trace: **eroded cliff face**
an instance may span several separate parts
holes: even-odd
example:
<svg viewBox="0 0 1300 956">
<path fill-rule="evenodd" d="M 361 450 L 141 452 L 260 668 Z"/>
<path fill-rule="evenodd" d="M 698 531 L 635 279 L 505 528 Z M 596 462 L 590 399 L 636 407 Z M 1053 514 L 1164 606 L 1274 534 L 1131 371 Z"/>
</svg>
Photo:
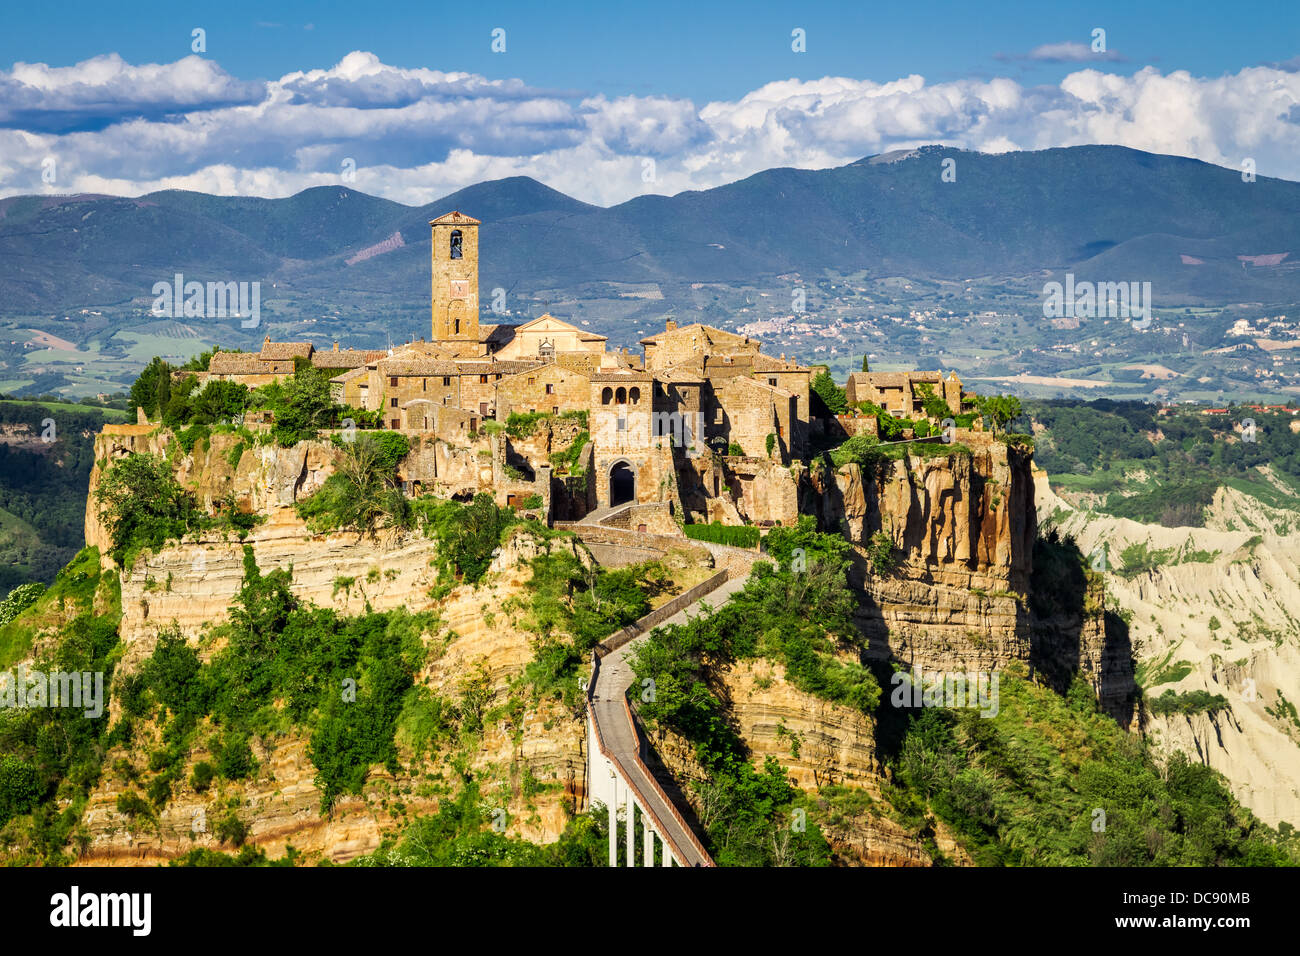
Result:
<svg viewBox="0 0 1300 956">
<path fill-rule="evenodd" d="M 240 511 L 265 515 L 271 525 L 297 520 L 293 506 L 319 489 L 335 469 L 340 451 L 332 443 L 317 441 L 301 442 L 289 449 L 272 445 L 250 446 L 236 433 L 218 433 L 196 444 L 189 454 L 182 451 L 170 431 L 155 425 L 107 425 L 96 438 L 85 521 L 86 542 L 106 554 L 110 546 L 107 531 L 99 520 L 95 493 L 103 472 L 118 460 L 133 454 L 147 454 L 162 458 L 172 455 L 173 473 L 181 485 L 194 493 L 198 505 L 211 514 L 227 499 Z M 243 451 L 234 461 L 236 448 Z"/>
<path fill-rule="evenodd" d="M 413 680 L 448 701 L 461 701 L 472 681 L 485 714 L 497 707 L 506 714 L 454 753 L 416 754 L 398 734 L 401 774 L 394 776 L 381 766 L 372 767 L 361 796 L 345 796 L 323 814 L 306 736 L 299 732 L 264 736 L 251 742 L 260 767 L 252 781 L 214 782 L 212 790 L 199 794 L 188 782 L 195 762 L 212 759 L 202 745 L 189 753 L 172 797 L 154 820 L 131 819 L 117 810 L 117 796 L 139 788 L 128 782 L 159 743 L 157 730 L 107 754 L 104 776 L 91 796 L 82 820 L 90 839 L 82 865 L 159 863 L 200 847 L 230 851 L 214 834 L 215 823 L 232 808 L 249 828 L 247 841 L 278 858 L 289 844 L 312 859 L 344 862 L 377 849 L 384 837 L 394 837 L 417 816 L 436 812 L 440 801 L 456 791 L 462 770 L 473 775 L 484 798 L 508 813 L 507 833 L 537 842 L 554 841 L 563 830 L 570 810 L 586 808 L 584 718 L 552 700 L 501 709 L 516 691 L 511 687 L 534 657 L 533 636 L 504 604 L 523 595 L 530 572 L 525 561 L 543 545 L 531 536 L 517 535 L 503 548 L 483 586 L 458 588 L 437 605 L 438 624 L 422 635 L 430 658 Z M 332 594 L 301 571 L 324 560 L 311 543 L 296 552 L 294 592 L 345 613 L 358 613 L 364 604 L 359 595 Z M 368 594 L 373 605 L 421 607 L 428 601 L 421 590 L 407 590 L 399 601 L 397 581 L 386 581 Z M 156 627 L 138 619 L 122 634 L 128 645 L 127 671 L 156 640 Z M 351 556 L 346 549 L 321 552 L 333 555 L 342 570 L 364 570 L 373 553 L 368 548 Z M 191 632 L 225 616 L 212 611 L 219 599 L 211 597 L 206 610 L 186 612 Z M 523 781 L 529 776 L 545 786 L 528 796 Z M 204 658 L 212 652 L 211 642 L 195 637 Z M 212 731 L 204 723 L 195 739 L 206 742 Z M 202 578 L 186 577 L 183 587 L 194 587 Z M 185 601 L 167 607 L 181 613 Z"/>
<path fill-rule="evenodd" d="M 1234 795 L 1268 824 L 1300 823 L 1300 726 L 1288 706 L 1300 705 L 1300 616 L 1292 599 L 1300 588 L 1300 532 L 1276 533 L 1287 522 L 1257 501 L 1225 487 L 1207 512 L 1207 528 L 1165 527 L 1089 511 L 1056 494 L 1045 473 L 1038 474 L 1040 510 L 1097 563 L 1096 582 L 1129 623 L 1108 615 L 1109 629 L 1122 629 L 1143 669 L 1143 696 L 1149 700 L 1170 691 L 1180 695 L 1200 691 L 1225 698 L 1228 707 L 1210 713 L 1159 715 L 1133 712 L 1143 729 L 1165 754 L 1179 750 L 1226 775 Z M 1122 573 L 1124 549 L 1140 544 L 1164 557 L 1142 573 Z M 1114 666 L 1112 654 L 1103 659 L 1102 675 Z"/>
<path fill-rule="evenodd" d="M 852 801 L 851 810 L 834 807 L 822 829 L 841 864 L 879 866 L 928 866 L 934 862 L 919 838 L 890 817 L 879 786 L 887 774 L 875 750 L 875 722 L 857 710 L 804 693 L 786 681 L 783 666 L 765 659 L 747 659 L 718 670 L 716 688 L 755 764 L 761 766 L 768 757 L 777 758 L 795 785 L 811 794 L 826 786 L 841 786 L 860 791 L 867 799 Z M 667 789 L 675 785 L 698 817 L 707 818 L 711 808 L 690 783 L 706 779 L 690 743 L 671 731 L 656 727 L 646 734 L 659 759 L 659 777 Z M 968 858 L 940 823 L 934 842 L 950 861 L 968 865 Z"/>
<path fill-rule="evenodd" d="M 1036 528 L 1030 455 L 977 433 L 962 433 L 959 440 L 971 446 L 973 453 L 885 462 L 878 471 L 864 475 L 859 465 L 849 464 L 831 473 L 817 468 L 801 476 L 801 510 L 816 515 L 823 528 L 840 528 L 862 556 L 853 578 L 863 595 L 857 622 L 869 638 L 869 656 L 881 660 L 892 659 L 928 670 L 990 670 L 1014 660 L 1029 660 L 1031 641 L 1026 601 Z M 894 544 L 892 572 L 874 573 L 866 556 L 873 536 L 882 533 Z"/>
</svg>

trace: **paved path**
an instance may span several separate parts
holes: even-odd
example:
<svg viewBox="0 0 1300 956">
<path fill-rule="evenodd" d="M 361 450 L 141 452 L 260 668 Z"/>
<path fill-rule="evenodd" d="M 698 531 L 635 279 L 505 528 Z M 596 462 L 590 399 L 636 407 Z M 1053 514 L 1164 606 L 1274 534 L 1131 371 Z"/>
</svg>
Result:
<svg viewBox="0 0 1300 956">
<path fill-rule="evenodd" d="M 639 744 L 637 731 L 629 720 L 625 701 L 627 692 L 635 678 L 629 659 L 636 646 L 646 639 L 649 633 L 640 635 L 601 659 L 596 686 L 593 690 L 593 717 L 606 748 L 616 760 L 643 807 L 653 818 L 662 838 L 673 847 L 673 852 L 683 866 L 710 865 L 711 861 L 699 851 L 693 838 L 660 788 L 638 758 Z M 745 586 L 746 578 L 728 580 L 704 597 L 683 609 L 659 625 L 685 624 L 689 617 L 701 615 L 704 605 L 719 607 Z"/>
</svg>

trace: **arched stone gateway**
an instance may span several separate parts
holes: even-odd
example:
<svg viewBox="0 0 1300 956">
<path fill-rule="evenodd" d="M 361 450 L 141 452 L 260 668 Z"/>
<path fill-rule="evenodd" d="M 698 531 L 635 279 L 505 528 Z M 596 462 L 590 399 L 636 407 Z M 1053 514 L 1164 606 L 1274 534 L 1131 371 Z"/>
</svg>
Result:
<svg viewBox="0 0 1300 956">
<path fill-rule="evenodd" d="M 609 472 L 609 501 L 611 506 L 635 501 L 636 483 L 636 473 L 626 460 L 620 460 L 612 465 Z"/>
</svg>

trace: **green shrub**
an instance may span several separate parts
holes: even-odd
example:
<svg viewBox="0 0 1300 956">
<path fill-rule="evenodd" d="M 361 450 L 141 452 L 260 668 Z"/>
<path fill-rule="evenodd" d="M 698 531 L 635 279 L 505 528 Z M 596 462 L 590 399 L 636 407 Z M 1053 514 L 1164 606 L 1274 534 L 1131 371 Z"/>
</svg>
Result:
<svg viewBox="0 0 1300 956">
<path fill-rule="evenodd" d="M 521 440 L 530 436 L 535 432 L 538 424 L 542 421 L 552 417 L 551 413 L 539 412 L 529 412 L 525 413 L 511 412 L 505 423 L 505 430 L 510 439 Z"/>
<path fill-rule="evenodd" d="M 209 761 L 200 761 L 195 764 L 190 777 L 190 784 L 196 791 L 201 793 L 207 791 L 217 773 Z"/>
<path fill-rule="evenodd" d="M 874 573 L 880 575 L 889 574 L 897 565 L 897 561 L 893 539 L 890 535 L 882 531 L 878 531 L 871 536 L 867 548 L 869 561 Z"/>
<path fill-rule="evenodd" d="M 757 547 L 761 533 L 757 527 L 747 526 L 724 525 L 719 521 L 708 524 L 687 524 L 683 526 L 683 531 L 688 538 L 719 544 L 745 548 Z"/>
<path fill-rule="evenodd" d="M 16 756 L 10 754 L 0 755 L 0 827 L 13 817 L 28 812 L 44 794 L 44 788 L 40 783 L 36 767 Z"/>
<path fill-rule="evenodd" d="M 1221 710 L 1230 709 L 1230 703 L 1224 696 L 1201 690 L 1179 693 L 1169 688 L 1159 696 L 1149 701 L 1149 708 L 1152 713 L 1158 715 L 1212 713 Z"/>
<path fill-rule="evenodd" d="M 5 600 L 0 603 L 0 627 L 4 626 L 37 601 L 46 591 L 46 586 L 39 582 L 32 582 L 18 586 L 10 591 Z"/>
<path fill-rule="evenodd" d="M 242 845 L 245 841 L 249 832 L 249 828 L 233 809 L 214 822 L 213 833 L 222 844 L 230 844 L 237 847 Z"/>
</svg>

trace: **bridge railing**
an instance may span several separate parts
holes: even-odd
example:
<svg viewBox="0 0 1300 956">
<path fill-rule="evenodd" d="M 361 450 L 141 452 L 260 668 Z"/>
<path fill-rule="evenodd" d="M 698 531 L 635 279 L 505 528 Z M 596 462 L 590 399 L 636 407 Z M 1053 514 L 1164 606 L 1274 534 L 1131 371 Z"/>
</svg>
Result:
<svg viewBox="0 0 1300 956">
<path fill-rule="evenodd" d="M 727 569 L 723 569 L 627 626 L 621 629 L 597 645 L 596 652 L 601 657 L 623 646 L 641 634 L 648 631 L 719 587 L 727 581 L 730 573 Z"/>
</svg>

